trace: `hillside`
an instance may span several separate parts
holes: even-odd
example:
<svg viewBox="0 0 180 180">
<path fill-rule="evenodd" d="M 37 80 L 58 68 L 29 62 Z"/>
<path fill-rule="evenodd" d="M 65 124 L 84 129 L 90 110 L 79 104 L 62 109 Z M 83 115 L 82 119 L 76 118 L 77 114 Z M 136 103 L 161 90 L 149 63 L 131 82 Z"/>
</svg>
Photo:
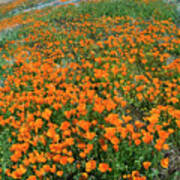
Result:
<svg viewBox="0 0 180 180">
<path fill-rule="evenodd" d="M 180 180 L 180 174 L 180 42 L 180 14 L 178 1 L 146 0 L 98 0 L 84 1 L 76 0 L 68 1 L 38 0 L 13 0 L 15 1 L 0 4 L 0 180 L 112 180 Z"/>
</svg>

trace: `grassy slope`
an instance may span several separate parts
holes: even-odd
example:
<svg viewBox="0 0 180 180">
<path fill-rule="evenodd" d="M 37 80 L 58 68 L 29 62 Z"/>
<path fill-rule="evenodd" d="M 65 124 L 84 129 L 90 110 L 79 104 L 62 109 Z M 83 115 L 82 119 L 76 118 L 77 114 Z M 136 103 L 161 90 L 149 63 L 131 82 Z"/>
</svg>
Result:
<svg viewBox="0 0 180 180">
<path fill-rule="evenodd" d="M 129 0 L 130 1 L 114 1 L 110 2 L 106 1 L 93 4 L 94 3 L 87 3 L 81 4 L 78 8 L 70 6 L 63 8 L 55 8 L 57 9 L 47 8 L 39 13 L 35 12 L 29 13 L 21 17 L 25 19 L 31 18 L 29 14 L 34 18 L 34 22 L 26 23 L 20 27 L 16 28 L 12 31 L 3 33 L 0 43 L 1 53 L 1 76 L 5 73 L 13 73 L 13 70 L 11 66 L 7 69 L 3 70 L 2 67 L 5 63 L 4 53 L 12 62 L 12 59 L 21 57 L 21 55 L 16 57 L 16 52 L 17 54 L 24 50 L 30 51 L 31 49 L 34 53 L 34 48 L 38 52 L 44 54 L 48 44 L 44 43 L 44 36 L 47 38 L 45 33 L 42 38 L 39 31 L 43 34 L 46 30 L 53 32 L 54 28 L 56 29 L 57 36 L 52 35 L 52 42 L 56 41 L 60 41 L 64 38 L 67 42 L 75 40 L 74 45 L 78 44 L 81 39 L 77 39 L 69 38 L 67 33 L 63 32 L 65 31 L 70 33 L 71 27 L 76 29 L 76 25 L 83 29 L 83 28 L 77 24 L 80 22 L 83 24 L 83 18 L 81 20 L 81 15 L 83 17 L 89 13 L 91 17 L 86 20 L 92 25 L 96 25 L 96 22 L 101 24 L 101 18 L 110 17 L 125 16 L 129 16 L 135 18 L 142 18 L 145 22 L 152 21 L 153 18 L 159 21 L 164 20 L 171 18 L 173 23 L 178 23 L 178 18 L 177 14 L 172 7 L 166 4 L 161 1 L 155 2 L 150 2 L 147 4 Z M 0 146 L 2 147 L 1 160 L 3 163 L 2 167 L 5 172 L 6 167 L 9 162 L 9 154 L 5 153 L 6 149 L 11 145 L 4 141 L 5 136 L 7 140 L 9 133 L 9 128 L 5 129 L 2 128 L 1 138 L 2 140 Z M 168 179 L 176 179 L 178 175 L 175 171 L 168 175 L 167 171 L 157 173 L 157 167 L 151 171 L 149 178 L 160 178 L 165 177 Z M 111 35 L 115 36 L 115 34 L 108 32 L 104 32 L 104 29 L 102 27 L 98 27 L 97 34 L 103 32 L 103 37 L 97 37 L 93 33 L 89 33 L 87 38 L 97 42 L 101 40 L 105 40 Z M 143 114 L 144 113 L 148 112 L 154 105 L 141 103 L 136 105 L 133 100 L 132 106 L 135 106 L 135 109 L 140 109 L 147 108 L 147 110 L 142 110 Z M 177 58 L 180 52 L 178 47 L 177 47 L 169 51 L 167 50 L 161 52 L 164 53 L 169 53 L 173 56 Z M 62 66 L 62 61 L 66 64 L 69 59 L 67 51 L 64 58 L 59 58 L 55 59 L 56 63 L 60 63 Z M 169 142 L 175 150 L 179 148 L 179 145 L 173 137 Z M 75 60 L 81 59 L 81 56 L 86 57 L 90 53 L 87 49 L 87 52 L 78 55 Z M 138 69 L 131 65 L 129 67 L 134 74 L 137 74 Z M 118 169 L 114 173 L 114 180 L 118 175 Z M 110 19 L 110 24 L 108 24 L 108 31 L 111 26 L 111 22 L 113 27 L 113 23 Z M 96 47 L 89 49 L 98 53 Z M 126 167 L 120 167 L 120 171 L 124 172 L 123 168 L 126 169 Z M 43 56 L 42 60 L 48 58 L 48 52 L 44 58 Z M 140 149 L 142 148 L 141 146 L 136 155 L 139 157 Z M 101 50 L 99 56 L 105 56 Z M 42 22 L 39 28 L 38 26 L 38 22 Z M 67 44 L 68 48 L 71 49 L 71 45 Z M 34 33 L 38 34 L 39 38 L 36 37 Z M 139 162 L 136 162 L 136 166 L 139 166 Z M 142 71 L 144 73 L 143 67 L 140 67 Z M 126 143 L 123 148 L 127 148 Z M 121 22 L 125 24 L 126 20 Z M 155 63 L 153 67 L 158 66 Z M 144 26 L 140 22 L 140 26 Z M 179 75 L 177 75 L 178 77 L 173 77 L 178 79 Z M 157 99 L 157 101 L 161 101 L 161 99 Z M 110 48 L 105 49 L 110 51 Z M 133 158 L 130 156 L 126 158 Z M 33 26 L 34 23 L 37 26 Z M 124 24 L 124 28 L 127 26 Z M 30 39 L 34 37 L 34 40 Z M 146 48 L 152 48 L 151 46 Z M 124 84 L 125 87 L 128 84 Z M 6 178 L 4 174 L 3 178 Z M 43 21 L 45 23 L 43 26 Z M 84 37 L 81 38 L 84 40 Z M 155 77 L 158 75 L 154 75 Z M 138 118 L 140 118 L 137 114 Z M 22 47 L 19 49 L 17 48 Z"/>
</svg>

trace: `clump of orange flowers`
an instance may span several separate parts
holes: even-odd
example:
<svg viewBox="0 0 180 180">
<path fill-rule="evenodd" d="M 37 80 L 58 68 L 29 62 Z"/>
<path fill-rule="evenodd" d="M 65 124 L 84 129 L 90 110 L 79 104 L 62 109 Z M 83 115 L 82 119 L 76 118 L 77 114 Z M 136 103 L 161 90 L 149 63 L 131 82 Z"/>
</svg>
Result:
<svg viewBox="0 0 180 180">
<path fill-rule="evenodd" d="M 96 161 L 95 160 L 91 160 L 87 162 L 86 165 L 86 172 L 90 172 L 95 169 L 96 169 Z"/>
</svg>

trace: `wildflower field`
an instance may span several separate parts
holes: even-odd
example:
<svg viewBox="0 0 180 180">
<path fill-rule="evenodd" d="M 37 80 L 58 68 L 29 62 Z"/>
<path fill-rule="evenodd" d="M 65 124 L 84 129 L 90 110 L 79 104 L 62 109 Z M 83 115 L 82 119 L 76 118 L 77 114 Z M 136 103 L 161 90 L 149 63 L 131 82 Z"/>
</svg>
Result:
<svg viewBox="0 0 180 180">
<path fill-rule="evenodd" d="M 159 0 L 98 0 L 45 8 L 24 13 L 15 14 L 11 13 L 17 7 L 29 7 L 45 0 L 37 1 L 17 0 L 7 4 L 0 5 L 0 180 L 125 180 L 180 180 L 180 27 L 180 15 L 177 11 L 176 5 Z"/>
</svg>

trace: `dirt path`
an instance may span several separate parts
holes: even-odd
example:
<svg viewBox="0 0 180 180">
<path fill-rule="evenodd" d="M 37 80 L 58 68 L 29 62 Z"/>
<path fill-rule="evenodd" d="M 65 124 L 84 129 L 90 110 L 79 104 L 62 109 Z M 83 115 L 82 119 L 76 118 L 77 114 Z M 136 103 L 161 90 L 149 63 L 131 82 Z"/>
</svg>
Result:
<svg viewBox="0 0 180 180">
<path fill-rule="evenodd" d="M 14 1 L 12 0 L 0 0 L 0 4 L 8 3 L 9 2 Z"/>
</svg>

